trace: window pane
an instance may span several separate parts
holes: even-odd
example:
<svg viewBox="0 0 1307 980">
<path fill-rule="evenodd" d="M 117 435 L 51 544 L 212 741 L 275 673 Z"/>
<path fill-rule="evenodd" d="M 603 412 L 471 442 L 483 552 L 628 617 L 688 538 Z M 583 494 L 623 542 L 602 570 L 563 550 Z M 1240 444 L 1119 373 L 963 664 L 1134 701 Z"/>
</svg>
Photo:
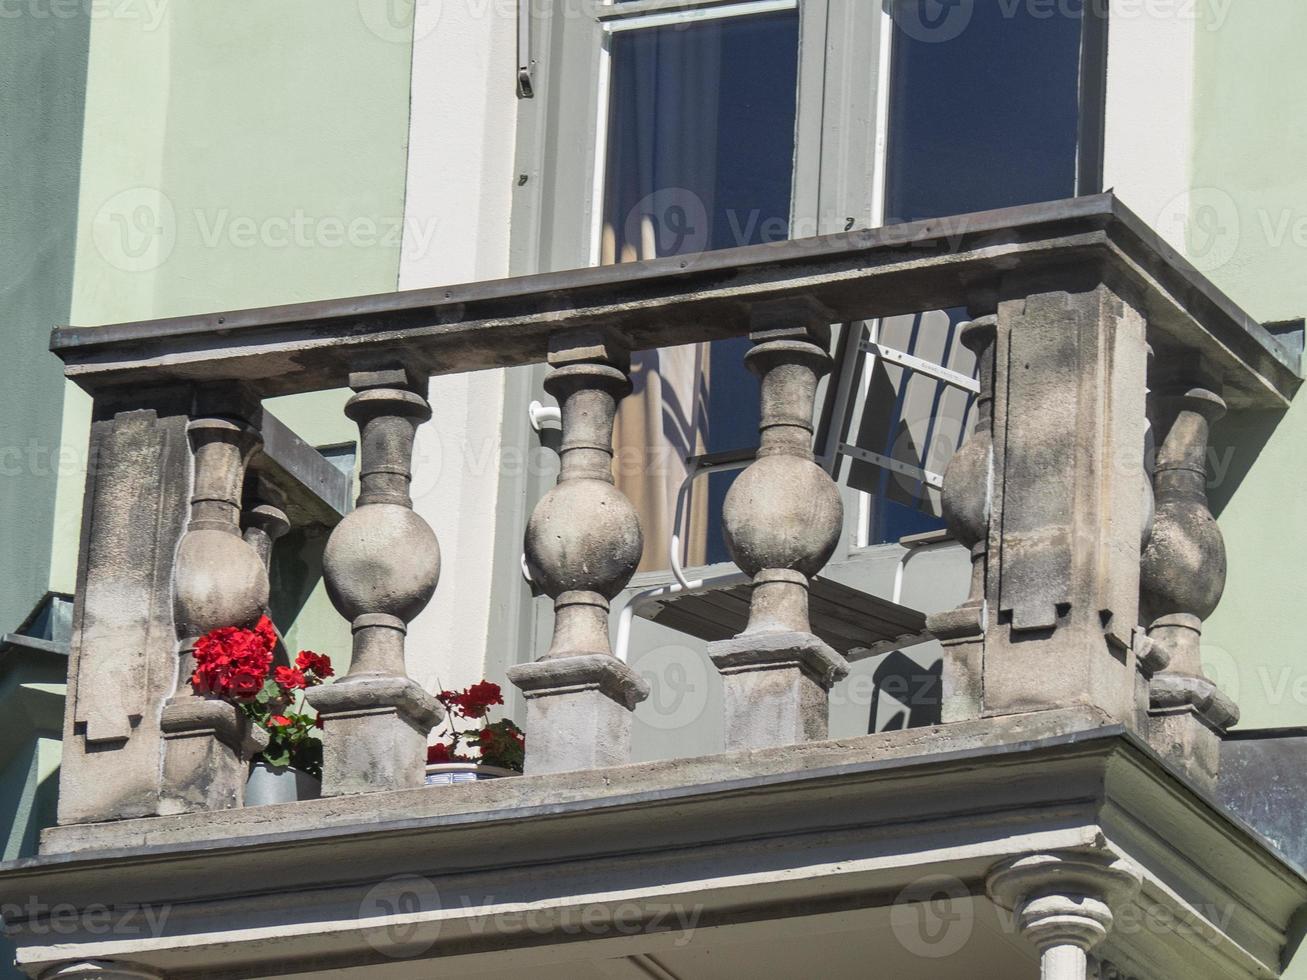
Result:
<svg viewBox="0 0 1307 980">
<path fill-rule="evenodd" d="M 1082 3 L 1078 0 L 1056 4 L 1011 4 L 988 0 L 895 0 L 885 212 L 889 220 L 912 220 L 1070 197 L 1076 193 Z"/>
<path fill-rule="evenodd" d="M 788 238 L 793 163 L 797 80 L 798 13 L 788 11 L 618 32 L 612 38 L 612 73 L 601 262 L 624 262 Z M 632 368 L 637 392 L 623 404 L 617 437 L 627 460 L 638 458 L 635 449 L 662 450 L 650 472 L 634 473 L 619 464 L 619 481 L 638 506 L 647 531 L 646 567 L 663 567 L 682 456 L 757 445 L 758 384 L 742 365 L 747 339 L 714 343 L 708 351 L 653 351 L 638 355 Z M 700 481 L 707 489 L 692 506 L 690 562 L 726 560 L 720 529 L 720 506 L 733 474 L 715 474 Z"/>
</svg>

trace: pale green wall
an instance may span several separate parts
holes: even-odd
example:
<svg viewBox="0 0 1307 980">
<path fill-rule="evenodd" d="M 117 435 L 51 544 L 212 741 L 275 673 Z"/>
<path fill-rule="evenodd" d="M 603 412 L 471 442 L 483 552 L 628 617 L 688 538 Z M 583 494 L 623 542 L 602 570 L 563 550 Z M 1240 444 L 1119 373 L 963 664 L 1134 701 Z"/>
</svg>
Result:
<svg viewBox="0 0 1307 980">
<path fill-rule="evenodd" d="M 1265 322 L 1307 315 L 1307 125 L 1307 63 L 1302 56 L 1302 39 L 1307 36 L 1307 6 L 1299 0 L 1265 0 L 1255 4 L 1232 4 L 1221 24 L 1209 23 L 1197 31 L 1191 241 L 1210 277 L 1256 318 Z M 1307 725 L 1307 568 L 1303 558 L 1307 511 L 1307 393 L 1301 391 L 1287 417 L 1232 416 L 1218 428 L 1214 450 L 1212 498 L 1227 544 L 1230 571 L 1223 601 L 1205 629 L 1204 649 L 1215 678 L 1237 695 L 1243 714 L 1242 728 Z"/>
<path fill-rule="evenodd" d="M 68 319 L 73 274 L 83 99 L 90 18 L 79 14 L 71 17 L 7 16 L 0 31 L 0 225 L 0 345 L 4 355 L 5 377 L 0 389 L 0 551 L 7 556 L 4 588 L 0 588 L 0 633 L 14 631 L 40 601 L 48 587 L 56 485 L 58 480 L 62 394 L 60 362 L 47 351 L 50 328 Z"/>
<path fill-rule="evenodd" d="M 101 18 L 93 22 L 72 322 L 87 325 L 394 290 L 397 286 L 407 147 L 410 37 L 391 24 L 388 0 L 325 4 L 311 0 L 237 0 L 221 4 L 165 4 L 150 8 L 148 18 Z M 345 396 L 338 392 L 278 400 L 273 411 L 314 445 L 351 441 L 356 433 L 340 411 Z M 348 631 L 317 589 L 289 642 L 341 656 L 348 648 Z M 53 581 L 64 589 L 73 585 L 81 475 L 60 484 Z M 66 438 L 84 448 L 88 407 L 81 393 L 68 389 Z"/>
</svg>

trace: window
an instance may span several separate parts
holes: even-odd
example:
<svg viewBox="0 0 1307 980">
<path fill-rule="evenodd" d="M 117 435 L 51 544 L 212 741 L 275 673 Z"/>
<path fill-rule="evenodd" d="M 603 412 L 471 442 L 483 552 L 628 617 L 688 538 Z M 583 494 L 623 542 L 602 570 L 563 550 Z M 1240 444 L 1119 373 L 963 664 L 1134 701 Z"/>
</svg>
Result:
<svg viewBox="0 0 1307 980">
<path fill-rule="evenodd" d="M 516 272 L 620 262 L 1066 197 L 1099 190 L 1105 22 L 1075 1 L 1050 6 L 983 0 L 586 0 L 580 9 L 559 0 L 560 15 L 540 19 L 533 42 L 537 66 L 535 98 L 523 104 L 519 127 L 520 193 L 514 216 Z M 845 488 L 849 544 L 856 548 L 939 526 L 939 475 L 970 424 L 972 357 L 957 340 L 963 312 L 954 309 L 843 327 L 841 362 L 830 383 L 822 443 L 825 460 Z M 682 455 L 756 445 L 756 381 L 742 369 L 745 341 L 650 352 L 634 361 L 636 396 L 627 400 L 618 423 L 619 481 L 639 507 L 646 532 L 646 567 L 664 567 Z M 713 475 L 690 504 L 688 564 L 724 560 L 718 520 L 729 475 Z"/>
</svg>

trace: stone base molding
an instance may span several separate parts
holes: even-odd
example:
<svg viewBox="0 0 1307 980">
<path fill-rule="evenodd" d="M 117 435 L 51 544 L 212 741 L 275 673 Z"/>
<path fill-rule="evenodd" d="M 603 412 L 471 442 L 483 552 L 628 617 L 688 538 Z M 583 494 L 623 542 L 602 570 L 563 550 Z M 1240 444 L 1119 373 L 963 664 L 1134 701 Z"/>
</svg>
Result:
<svg viewBox="0 0 1307 980">
<path fill-rule="evenodd" d="M 533 774 L 591 769 L 624 764 L 629 761 L 632 714 L 637 704 L 649 697 L 650 687 L 628 665 L 606 653 L 543 660 L 510 668 L 507 675 L 527 700 L 527 730 L 530 734 L 530 770 Z"/>
<path fill-rule="evenodd" d="M 708 644 L 708 655 L 722 676 L 725 717 L 725 747 L 727 751 L 770 747 L 825 739 L 828 735 L 829 719 L 828 696 L 833 685 L 850 673 L 847 660 L 812 633 L 791 631 L 744 635 Z"/>
<path fill-rule="evenodd" d="M 1114 910 L 1130 899 L 1140 886 L 1140 873 L 1127 861 L 1101 853 L 1031 854 L 1003 864 L 991 872 L 986 885 L 989 896 L 1000 907 L 1014 913 L 1020 934 L 1040 951 L 1042 980 L 1089 980 L 1089 951 L 1105 940 L 1113 925 Z"/>
</svg>

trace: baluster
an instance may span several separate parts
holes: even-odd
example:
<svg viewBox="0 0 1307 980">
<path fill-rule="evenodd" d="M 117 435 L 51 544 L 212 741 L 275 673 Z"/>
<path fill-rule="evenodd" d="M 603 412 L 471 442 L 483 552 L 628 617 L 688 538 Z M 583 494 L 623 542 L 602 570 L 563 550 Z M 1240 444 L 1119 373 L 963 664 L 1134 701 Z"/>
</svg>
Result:
<svg viewBox="0 0 1307 980">
<path fill-rule="evenodd" d="M 1226 581 L 1226 558 L 1222 534 L 1208 507 L 1206 488 L 1206 459 L 1211 425 L 1225 413 L 1225 403 L 1199 364 L 1177 366 L 1178 356 L 1161 359 L 1170 365 L 1170 374 L 1156 385 L 1154 429 L 1160 441 L 1154 472 L 1155 513 L 1151 535 L 1141 560 L 1141 612 L 1152 645 L 1148 666 L 1155 670 L 1149 683 L 1148 734 L 1154 747 L 1211 786 L 1217 777 L 1221 734 L 1239 720 L 1238 707 L 1204 673 L 1201 660 L 1201 626 L 1218 604 Z"/>
<path fill-rule="evenodd" d="M 418 787 L 423 784 L 423 764 L 429 731 L 444 718 L 441 705 L 406 674 L 404 648 L 408 625 L 432 598 L 439 578 L 440 556 L 436 536 L 425 520 L 413 511 L 409 490 L 414 439 L 417 426 L 431 418 L 430 404 L 418 392 L 419 378 L 401 369 L 351 373 L 348 384 L 355 391 L 344 412 L 360 429 L 360 491 L 355 509 L 332 530 L 323 557 L 325 585 L 334 607 L 352 624 L 353 644 L 350 671 L 336 683 L 312 689 L 307 696 L 322 718 L 324 750 L 323 796 Z"/>
<path fill-rule="evenodd" d="M 1023 856 L 994 870 L 987 879 L 987 893 L 996 904 L 1015 915 L 1015 925 L 1022 936 L 1040 952 L 1042 980 L 1089 980 L 1089 951 L 1100 945 L 1111 932 L 1116 917 L 1138 891 L 1142 882 L 1140 873 L 1130 862 L 1099 853 L 1064 853 Z"/>
<path fill-rule="evenodd" d="M 785 303 L 755 312 L 754 346 L 746 356 L 746 365 L 761 378 L 760 448 L 757 459 L 734 481 L 723 505 L 725 542 L 735 563 L 753 580 L 750 613 L 745 631 L 731 639 L 710 644 L 708 654 L 723 677 L 726 749 L 741 749 L 783 745 L 824 738 L 828 733 L 828 693 L 835 682 L 848 674 L 847 661 L 811 632 L 808 598 L 810 580 L 827 562 L 839 541 L 843 511 L 840 495 L 830 476 L 812 461 L 813 412 L 818 379 L 829 370 L 829 317 L 806 304 Z"/>
<path fill-rule="evenodd" d="M 527 771 L 533 773 L 566 771 L 617 765 L 629 761 L 631 717 L 636 704 L 648 697 L 648 685 L 612 654 L 609 635 L 609 603 L 631 579 L 643 553 L 643 539 L 638 517 L 629 500 L 614 486 L 612 436 L 617 403 L 630 392 L 629 353 L 605 335 L 586 332 L 555 339 L 548 357 L 552 370 L 543 385 L 560 403 L 562 419 L 561 468 L 556 486 L 540 500 L 530 519 L 525 538 L 526 563 L 534 581 L 554 601 L 555 619 L 551 647 L 535 662 L 511 667 L 508 678 L 523 692 L 527 705 Z"/>
<path fill-rule="evenodd" d="M 988 551 L 993 477 L 993 434 L 994 352 L 998 315 L 989 312 L 961 326 L 961 342 L 976 355 L 980 391 L 975 404 L 975 427 L 947 465 L 943 491 L 943 517 L 956 540 L 970 550 L 972 567 L 969 596 L 958 608 L 930 615 L 926 625 L 944 648 L 942 721 L 949 722 L 979 717 L 983 711 L 982 658 L 985 627 L 986 561 Z"/>
<path fill-rule="evenodd" d="M 260 476 L 247 481 L 244 497 L 247 505 L 241 520 L 244 539 L 258 554 L 266 569 L 270 567 L 271 558 L 276 542 L 290 530 L 289 518 L 284 509 L 284 495 Z"/>
<path fill-rule="evenodd" d="M 178 549 L 174 582 L 174 620 L 180 642 L 175 693 L 163 710 L 164 756 L 163 789 L 159 812 L 170 813 L 241 806 L 250 757 L 266 744 L 266 734 L 250 723 L 238 707 L 217 697 L 196 695 L 191 686 L 196 641 L 209 630 L 225 626 L 252 627 L 265 610 L 269 596 L 268 574 L 258 554 L 243 540 L 240 530 L 241 495 L 247 463 L 261 442 L 257 431 L 244 422 L 216 416 L 193 419 L 187 430 L 194 449 L 194 472 L 190 519 Z"/>
</svg>

